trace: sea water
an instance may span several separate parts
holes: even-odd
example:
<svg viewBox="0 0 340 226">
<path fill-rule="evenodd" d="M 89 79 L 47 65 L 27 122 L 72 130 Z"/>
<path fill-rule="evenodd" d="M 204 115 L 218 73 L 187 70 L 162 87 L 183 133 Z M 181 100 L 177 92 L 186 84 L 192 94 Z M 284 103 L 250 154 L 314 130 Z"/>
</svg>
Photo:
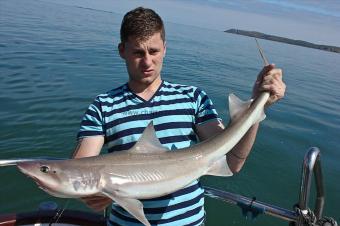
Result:
<svg viewBox="0 0 340 226">
<path fill-rule="evenodd" d="M 121 85 L 127 81 L 126 67 L 117 50 L 119 39 L 119 29 L 122 15 L 108 12 L 38 1 L 10 0 L 1 0 L 0 6 L 0 159 L 46 156 L 68 158 L 75 148 L 76 136 L 82 116 L 89 105 L 97 95 Z M 241 172 L 230 178 L 212 177 L 202 177 L 202 184 L 239 194 L 288 209 L 298 202 L 302 160 L 309 147 L 316 146 L 321 149 L 326 198 L 324 215 L 336 217 L 339 222 L 340 192 L 339 180 L 340 176 L 340 152 L 339 148 L 340 140 L 340 54 L 332 53 L 274 42 L 259 40 L 269 61 L 283 69 L 285 82 L 287 86 L 286 97 L 267 110 L 267 118 L 261 125 L 253 150 Z M 257 49 L 254 39 L 202 28 L 166 22 L 167 42 L 167 50 L 162 73 L 163 79 L 177 83 L 199 86 L 207 92 L 224 121 L 228 124 L 227 94 L 234 93 L 244 100 L 250 98 L 252 86 L 263 64 Z M 40 202 L 53 199 L 61 206 L 65 205 L 66 200 L 51 197 L 39 189 L 34 182 L 17 171 L 15 167 L 0 168 L 0 213 L 17 212 L 35 210 Z M 206 198 L 207 226 L 224 225 L 287 225 L 287 223 L 269 216 L 260 216 L 254 221 L 244 219 L 239 208 L 223 202 Z M 80 201 L 70 200 L 67 207 L 88 210 Z M 314 208 L 314 193 L 312 193 L 310 207 Z"/>
</svg>

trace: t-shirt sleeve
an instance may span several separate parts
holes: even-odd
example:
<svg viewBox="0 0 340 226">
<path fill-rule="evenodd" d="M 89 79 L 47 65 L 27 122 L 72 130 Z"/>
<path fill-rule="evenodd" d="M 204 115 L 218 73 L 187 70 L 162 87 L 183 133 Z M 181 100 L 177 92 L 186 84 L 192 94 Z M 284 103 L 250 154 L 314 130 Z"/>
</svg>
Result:
<svg viewBox="0 0 340 226">
<path fill-rule="evenodd" d="M 89 106 L 82 119 L 79 131 L 77 135 L 77 139 L 93 136 L 99 135 L 103 135 L 103 137 L 105 133 L 104 129 L 103 116 L 101 104 L 99 97 L 96 97 L 96 98 L 90 106 Z"/>
<path fill-rule="evenodd" d="M 211 120 L 221 120 L 211 100 L 208 96 L 203 90 L 197 89 L 196 88 L 194 95 L 195 100 L 196 98 L 196 107 L 195 120 L 195 124 L 201 124 L 207 122 Z"/>
</svg>

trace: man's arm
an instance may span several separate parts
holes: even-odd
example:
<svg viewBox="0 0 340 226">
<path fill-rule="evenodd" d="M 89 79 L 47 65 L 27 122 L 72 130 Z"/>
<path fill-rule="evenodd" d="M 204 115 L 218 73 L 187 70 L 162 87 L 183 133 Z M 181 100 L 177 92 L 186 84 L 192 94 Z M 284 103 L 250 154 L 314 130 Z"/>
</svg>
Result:
<svg viewBox="0 0 340 226">
<path fill-rule="evenodd" d="M 252 97 L 255 98 L 262 92 L 269 92 L 270 94 L 269 100 L 267 102 L 266 107 L 276 102 L 284 97 L 286 86 L 282 79 L 282 69 L 276 69 L 275 65 L 271 64 L 264 67 L 258 76 L 253 88 L 253 92 Z M 226 155 L 228 165 L 230 169 L 233 173 L 239 172 L 243 166 L 248 156 L 255 141 L 256 135 L 259 127 L 259 123 L 257 123 L 251 127 L 244 136 L 234 148 Z M 224 127 L 223 123 L 217 120 L 215 120 L 196 126 L 197 134 L 201 141 L 209 138 L 214 136 L 223 131 Z"/>
<path fill-rule="evenodd" d="M 104 137 L 102 136 L 94 136 L 90 137 L 87 137 L 79 139 L 76 147 L 72 155 L 72 158 L 80 158 L 94 156 L 100 155 L 99 154 L 104 144 Z"/>
<path fill-rule="evenodd" d="M 249 153 L 254 143 L 256 136 L 259 123 L 253 125 L 239 142 L 226 156 L 226 159 L 229 167 L 232 172 L 235 173 L 239 172 L 244 164 Z M 196 126 L 197 133 L 200 140 L 201 141 L 205 140 L 218 134 L 222 132 L 224 128 L 223 123 L 218 120 L 215 120 Z"/>
<path fill-rule="evenodd" d="M 104 137 L 102 136 L 94 136 L 90 137 L 87 137 L 79 139 L 76 147 L 72 155 L 72 158 L 81 158 L 86 157 L 95 156 L 99 155 L 102 148 L 104 144 Z M 101 211 L 104 209 L 112 202 L 109 198 L 101 196 L 94 196 L 96 195 L 87 197 L 81 199 L 84 203 L 94 210 L 97 211 Z"/>
</svg>

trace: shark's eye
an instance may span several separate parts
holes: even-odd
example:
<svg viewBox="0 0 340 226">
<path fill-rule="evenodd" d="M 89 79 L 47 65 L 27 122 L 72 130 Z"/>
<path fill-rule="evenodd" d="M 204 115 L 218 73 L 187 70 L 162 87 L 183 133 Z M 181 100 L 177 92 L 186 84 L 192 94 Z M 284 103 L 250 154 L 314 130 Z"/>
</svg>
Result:
<svg viewBox="0 0 340 226">
<path fill-rule="evenodd" d="M 50 169 L 49 168 L 48 166 L 44 166 L 44 165 L 40 167 L 40 171 L 44 173 L 48 173 Z"/>
</svg>

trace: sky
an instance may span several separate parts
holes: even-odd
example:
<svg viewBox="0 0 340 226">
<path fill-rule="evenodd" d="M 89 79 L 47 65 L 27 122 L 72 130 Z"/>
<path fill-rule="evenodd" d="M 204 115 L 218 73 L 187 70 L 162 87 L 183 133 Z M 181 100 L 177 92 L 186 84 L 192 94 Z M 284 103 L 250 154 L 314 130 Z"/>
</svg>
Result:
<svg viewBox="0 0 340 226">
<path fill-rule="evenodd" d="M 69 5 L 73 5 L 124 14 L 128 11 L 136 7 L 141 6 L 152 8 L 162 17 L 164 21 L 223 31 L 233 28 L 246 30 L 257 31 L 269 34 L 307 41 L 320 44 L 340 46 L 340 0 L 237 0 L 149 0 L 58 0 L 58 3 Z M 50 0 L 43 0 L 46 1 L 56 1 Z"/>
</svg>

